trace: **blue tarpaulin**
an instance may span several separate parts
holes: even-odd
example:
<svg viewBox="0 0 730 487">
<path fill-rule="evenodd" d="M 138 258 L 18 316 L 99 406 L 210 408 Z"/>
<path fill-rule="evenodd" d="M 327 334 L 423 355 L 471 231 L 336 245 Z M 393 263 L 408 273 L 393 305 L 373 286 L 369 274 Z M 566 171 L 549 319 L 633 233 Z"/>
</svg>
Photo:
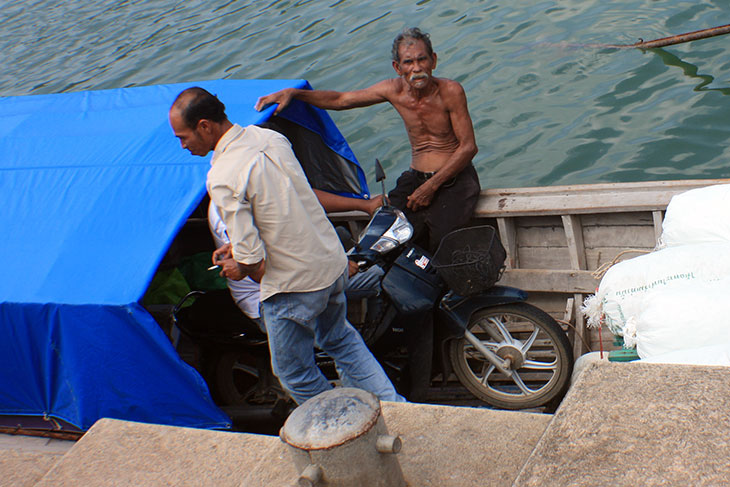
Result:
<svg viewBox="0 0 730 487">
<path fill-rule="evenodd" d="M 231 420 L 212 402 L 205 382 L 195 370 L 182 361 L 163 331 L 140 303 L 162 257 L 187 218 L 204 197 L 209 158 L 194 157 L 180 147 L 169 126 L 166 113 L 179 91 L 196 84 L 219 96 L 231 121 L 244 125 L 262 122 L 271 116 L 273 107 L 259 113 L 252 109 L 257 97 L 285 87 L 310 87 L 304 80 L 222 80 L 62 94 L 0 98 L 0 276 L 0 416 L 31 419 L 39 418 L 87 430 L 100 417 L 204 428 L 227 428 Z M 343 137 L 325 112 L 303 104 L 294 104 L 284 117 L 320 134 L 329 147 L 354 165 L 363 195 L 367 191 L 364 176 Z"/>
</svg>

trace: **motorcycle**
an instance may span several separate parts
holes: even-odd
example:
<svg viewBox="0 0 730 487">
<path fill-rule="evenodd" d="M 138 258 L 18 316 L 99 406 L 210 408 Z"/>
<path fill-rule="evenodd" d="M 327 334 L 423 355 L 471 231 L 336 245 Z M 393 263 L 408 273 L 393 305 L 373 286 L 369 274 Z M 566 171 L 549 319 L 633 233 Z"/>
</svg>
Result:
<svg viewBox="0 0 730 487">
<path fill-rule="evenodd" d="M 567 390 L 573 366 L 571 347 L 564 330 L 545 312 L 525 302 L 528 294 L 516 288 L 494 285 L 501 273 L 505 255 L 493 227 L 485 226 L 457 230 L 446 236 L 433 256 L 412 243 L 413 228 L 401 210 L 385 205 L 376 212 L 347 256 L 364 272 L 379 267 L 378 285 L 363 289 L 348 290 L 348 319 L 359 332 L 400 393 L 411 401 L 427 401 L 434 382 L 444 388 L 453 376 L 476 398 L 494 407 L 505 409 L 555 408 Z M 271 372 L 265 334 L 239 311 L 225 293 L 190 293 L 173 309 L 173 322 L 201 348 L 201 373 L 210 386 L 212 397 L 220 406 L 246 408 L 251 411 L 287 413 L 287 397 Z M 316 352 L 317 363 L 329 379 L 337 381 L 334 363 L 324 353 Z M 376 163 L 376 179 L 381 183 L 385 178 L 382 167 Z M 197 297 L 192 306 L 183 306 L 191 297 Z"/>
<path fill-rule="evenodd" d="M 376 264 L 383 269 L 380 296 L 371 299 L 381 311 L 379 319 L 354 324 L 402 393 L 410 400 L 418 401 L 427 398 L 433 379 L 440 376 L 442 386 L 446 385 L 453 372 L 460 383 L 477 398 L 492 406 L 503 409 L 554 408 L 567 391 L 573 366 L 571 347 L 565 332 L 550 315 L 526 302 L 528 293 L 515 288 L 494 285 L 501 275 L 506 254 L 492 226 L 481 226 L 457 230 L 445 236 L 433 256 L 412 243 L 413 229 L 404 214 L 394 207 L 383 206 L 373 217 L 348 256 L 357 262 L 362 271 Z M 376 160 L 376 180 L 382 183 L 386 176 Z"/>
</svg>

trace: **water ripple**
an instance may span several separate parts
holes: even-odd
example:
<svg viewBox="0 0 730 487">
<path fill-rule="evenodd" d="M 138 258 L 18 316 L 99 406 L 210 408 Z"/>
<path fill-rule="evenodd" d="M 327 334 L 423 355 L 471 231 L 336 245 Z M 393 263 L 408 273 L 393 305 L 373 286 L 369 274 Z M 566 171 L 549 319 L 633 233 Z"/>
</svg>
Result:
<svg viewBox="0 0 730 487">
<path fill-rule="evenodd" d="M 677 0 L 670 2 L 639 0 L 539 0 L 534 2 L 453 0 L 449 2 L 373 0 L 365 3 L 348 0 L 194 0 L 49 1 L 0 1 L 0 94 L 4 96 L 108 88 L 220 78 L 307 78 L 315 87 L 327 89 L 359 89 L 393 75 L 389 48 L 395 34 L 404 27 L 417 25 L 430 32 L 439 61 L 435 74 L 458 80 L 465 88 L 480 150 L 475 163 L 484 186 L 500 186 L 648 180 L 677 177 L 708 178 L 725 176 L 730 150 L 730 119 L 727 115 L 730 73 L 723 37 L 649 51 L 610 49 L 599 45 L 635 42 L 715 26 L 730 16 L 730 3 L 719 0 Z M 389 171 L 398 172 L 409 165 L 410 150 L 402 122 L 391 106 L 379 106 L 332 114 L 372 178 L 370 161 L 379 156 Z"/>
</svg>

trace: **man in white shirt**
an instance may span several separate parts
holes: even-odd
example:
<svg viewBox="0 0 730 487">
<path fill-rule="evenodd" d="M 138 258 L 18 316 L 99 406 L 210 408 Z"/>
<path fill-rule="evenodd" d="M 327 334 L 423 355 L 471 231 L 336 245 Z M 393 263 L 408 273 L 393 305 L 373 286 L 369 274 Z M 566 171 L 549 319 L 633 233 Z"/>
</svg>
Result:
<svg viewBox="0 0 730 487">
<path fill-rule="evenodd" d="M 259 284 L 248 276 L 241 280 L 227 279 L 227 284 L 231 294 L 238 307 L 250 318 L 258 323 L 260 320 L 259 305 L 260 301 Z M 230 244 L 225 225 L 219 215 L 213 202 L 211 200 L 208 210 L 208 222 L 211 233 L 217 248 Z M 263 330 L 263 326 L 259 325 Z"/>
<path fill-rule="evenodd" d="M 257 322 L 260 328 L 265 332 L 265 328 L 260 319 L 259 307 L 260 299 L 259 284 L 248 276 L 239 281 L 228 278 L 227 283 L 232 297 L 237 305 L 248 317 Z M 382 205 L 382 196 L 369 200 L 361 200 L 355 198 L 335 195 L 317 190 L 313 190 L 326 212 L 335 211 L 364 211 L 371 215 Z M 379 292 L 381 279 L 384 273 L 381 267 L 373 266 L 363 272 L 359 272 L 356 263 L 349 261 L 349 278 L 346 289 L 347 296 L 354 292 L 356 296 L 368 295 Z M 208 224 L 217 249 L 230 243 L 226 227 L 218 213 L 216 208 L 211 200 L 208 210 Z"/>
<path fill-rule="evenodd" d="M 260 299 L 260 285 L 248 276 L 243 279 L 237 280 L 227 278 L 227 285 L 234 302 L 243 313 L 257 323 L 261 330 L 265 333 L 265 326 L 260 319 L 259 307 Z M 349 278 L 346 289 L 346 293 L 366 293 L 378 292 L 383 274 L 383 270 L 377 266 L 373 266 L 364 272 L 358 272 L 356 264 L 350 261 L 349 272 Z M 360 200 L 348 197 L 331 195 L 335 198 L 322 197 L 321 191 L 314 190 L 320 203 L 326 211 L 333 206 L 341 211 L 361 210 L 372 214 L 382 203 L 382 198 L 371 200 Z M 215 205 L 211 200 L 208 210 L 208 224 L 217 249 L 230 243 L 226 227 L 218 213 Z M 367 205 L 361 203 L 366 201 Z"/>
<path fill-rule="evenodd" d="M 231 244 L 215 251 L 213 257 L 225 277 L 238 280 L 248 276 L 261 284 L 261 307 L 268 335 L 273 371 L 298 404 L 332 387 L 315 364 L 313 352 L 315 344 L 336 361 L 343 385 L 362 388 L 375 394 L 382 400 L 402 400 L 356 330 L 347 322 L 344 290 L 347 279 L 347 259 L 334 229 L 328 220 L 286 138 L 276 132 L 254 126 L 242 127 L 231 123 L 226 117 L 223 103 L 206 91 L 198 87 L 185 90 L 178 95 L 170 110 L 170 123 L 183 148 L 201 157 L 214 150 L 207 182 L 208 192 L 227 228 Z"/>
</svg>

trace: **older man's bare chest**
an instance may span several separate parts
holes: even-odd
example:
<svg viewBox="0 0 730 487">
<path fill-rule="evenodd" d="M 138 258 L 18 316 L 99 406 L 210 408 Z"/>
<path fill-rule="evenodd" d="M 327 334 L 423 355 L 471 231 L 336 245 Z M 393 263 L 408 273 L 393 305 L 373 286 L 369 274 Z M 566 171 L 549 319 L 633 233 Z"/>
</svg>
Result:
<svg viewBox="0 0 730 487">
<path fill-rule="evenodd" d="M 420 139 L 422 137 L 449 138 L 453 137 L 453 128 L 451 122 L 450 113 L 444 100 L 438 93 L 420 98 L 404 95 L 399 96 L 393 100 L 392 104 L 402 118 L 410 138 Z"/>
</svg>

